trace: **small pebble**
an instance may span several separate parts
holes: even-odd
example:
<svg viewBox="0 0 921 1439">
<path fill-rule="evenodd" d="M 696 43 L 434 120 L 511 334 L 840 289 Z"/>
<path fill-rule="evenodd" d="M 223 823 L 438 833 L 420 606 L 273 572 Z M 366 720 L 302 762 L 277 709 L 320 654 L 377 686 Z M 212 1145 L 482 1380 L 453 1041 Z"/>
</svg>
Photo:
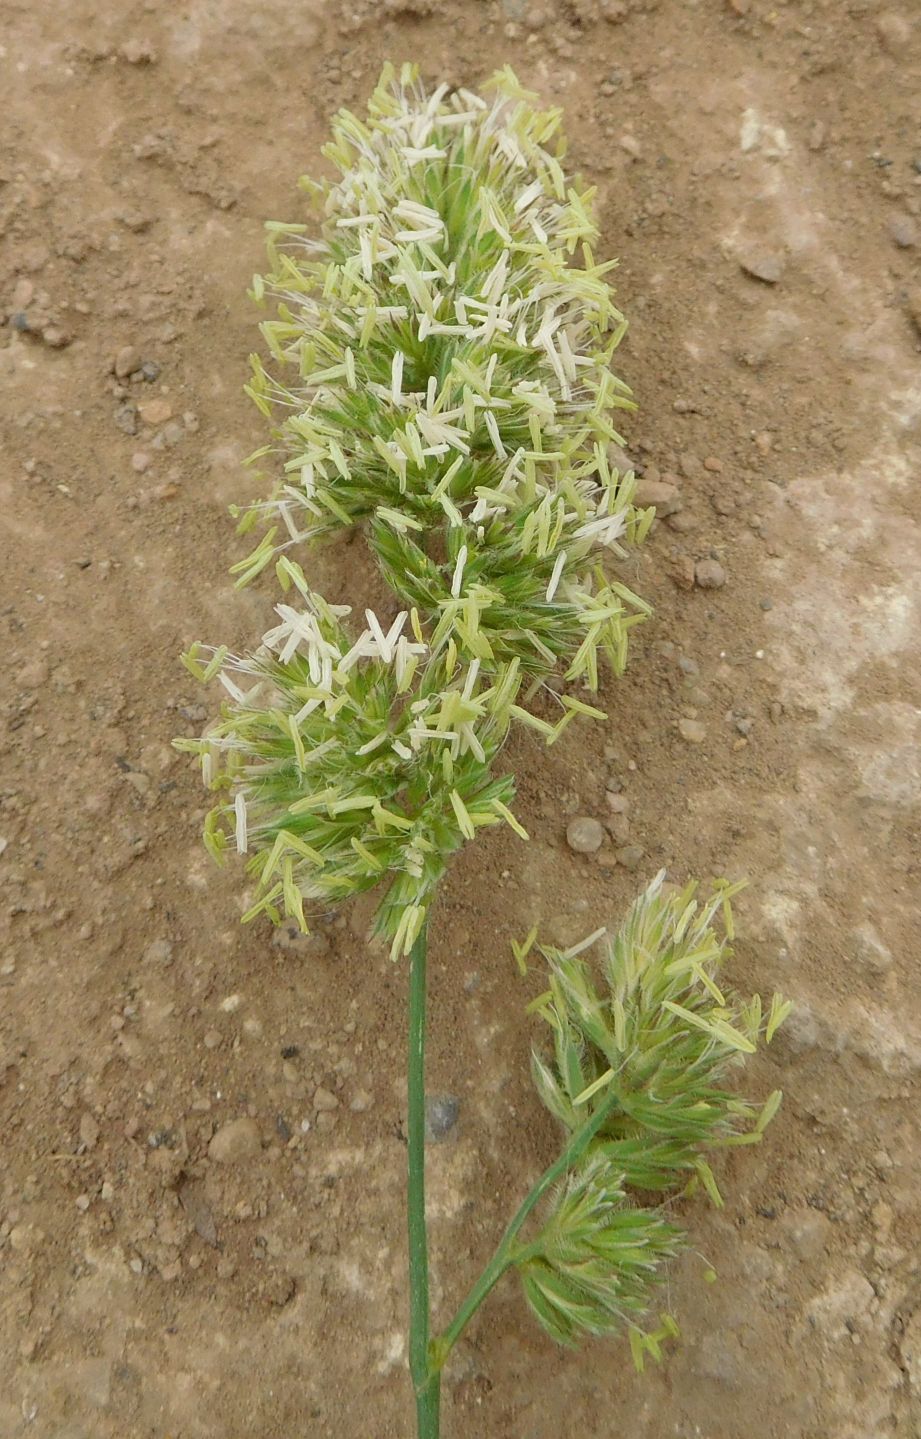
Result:
<svg viewBox="0 0 921 1439">
<path fill-rule="evenodd" d="M 313 1104 L 315 1109 L 319 1112 L 331 1112 L 339 1107 L 339 1100 L 329 1089 L 323 1086 L 318 1086 L 313 1097 Z"/>
<path fill-rule="evenodd" d="M 138 414 L 137 407 L 130 403 L 121 405 L 114 411 L 114 420 L 117 428 L 129 435 L 136 435 L 138 428 Z"/>
<path fill-rule="evenodd" d="M 425 1133 L 427 1142 L 438 1142 L 446 1137 L 456 1126 L 459 1118 L 460 1102 L 454 1095 L 444 1094 L 425 1097 Z"/>
<path fill-rule="evenodd" d="M 285 921 L 274 929 L 272 935 L 272 945 L 286 952 L 307 957 L 320 957 L 329 951 L 329 941 L 325 935 L 314 932 L 303 934 L 296 922 Z"/>
<path fill-rule="evenodd" d="M 183 440 L 185 433 L 183 425 L 176 420 L 167 422 L 154 439 L 155 447 L 162 447 L 173 448 Z"/>
<path fill-rule="evenodd" d="M 146 425 L 155 426 L 164 424 L 172 418 L 172 408 L 168 400 L 160 397 L 138 404 L 137 410 Z"/>
<path fill-rule="evenodd" d="M 855 947 L 855 957 L 859 966 L 864 966 L 876 974 L 882 974 L 893 965 L 893 953 L 884 943 L 872 926 L 865 925 L 853 931 L 852 936 Z"/>
<path fill-rule="evenodd" d="M 630 871 L 636 870 L 644 858 L 645 852 L 639 845 L 627 845 L 616 850 L 616 857 L 619 864 Z"/>
<path fill-rule="evenodd" d="M 151 942 L 145 947 L 142 958 L 147 963 L 165 964 L 170 962 L 173 954 L 173 944 L 168 938 L 160 938 Z"/>
<path fill-rule="evenodd" d="M 586 816 L 579 816 L 570 821 L 566 833 L 567 843 L 570 849 L 577 853 L 584 854 L 593 853 L 599 849 L 604 839 L 604 829 L 600 821 L 592 817 Z"/>
<path fill-rule="evenodd" d="M 255 1156 L 261 1152 L 261 1136 L 258 1124 L 251 1118 L 245 1116 L 223 1124 L 216 1132 L 210 1141 L 208 1149 L 209 1157 L 215 1162 L 232 1164 Z"/>
<path fill-rule="evenodd" d="M 121 348 L 116 355 L 113 362 L 113 369 L 117 378 L 123 379 L 128 377 L 138 369 L 141 361 L 139 353 L 134 347 L 129 345 Z"/>
<path fill-rule="evenodd" d="M 20 277 L 14 287 L 12 299 L 12 308 L 17 311 L 25 310 L 33 299 L 35 291 L 34 283 L 25 277 Z"/>
<path fill-rule="evenodd" d="M 682 717 L 678 723 L 678 729 L 681 737 L 689 743 L 696 744 L 702 744 L 706 737 L 706 728 L 702 722 Z"/>
<path fill-rule="evenodd" d="M 695 584 L 702 589 L 718 589 L 725 585 L 727 576 L 722 566 L 718 561 L 711 559 L 703 559 L 696 563 L 694 572 Z"/>
<path fill-rule="evenodd" d="M 16 1224 L 9 1231 L 9 1245 L 13 1252 L 28 1255 L 36 1251 L 41 1245 L 45 1237 L 44 1232 L 32 1224 Z"/>
<path fill-rule="evenodd" d="M 148 453 L 141 451 L 133 453 L 131 462 L 133 470 L 138 474 L 146 472 L 151 463 L 151 457 Z"/>
<path fill-rule="evenodd" d="M 744 273 L 764 283 L 773 285 L 780 281 L 784 270 L 784 260 L 782 252 L 754 244 L 741 250 L 738 255 L 739 264 Z"/>
<path fill-rule="evenodd" d="M 19 688 L 26 691 L 35 691 L 47 683 L 50 673 L 48 662 L 40 656 L 23 665 L 16 674 L 16 682 Z"/>
<path fill-rule="evenodd" d="M 898 248 L 913 248 L 918 243 L 919 233 L 917 222 L 908 214 L 901 213 L 895 215 L 890 219 L 888 228 L 890 237 Z"/>
<path fill-rule="evenodd" d="M 635 504 L 640 507 L 655 506 L 657 517 L 662 518 L 675 514 L 683 507 L 680 493 L 676 485 L 665 481 L 654 481 L 644 478 L 637 483 L 635 494 Z"/>
<path fill-rule="evenodd" d="M 80 1141 L 88 1151 L 96 1147 L 100 1133 L 100 1127 L 94 1116 L 86 1111 L 81 1117 L 79 1128 Z"/>
</svg>

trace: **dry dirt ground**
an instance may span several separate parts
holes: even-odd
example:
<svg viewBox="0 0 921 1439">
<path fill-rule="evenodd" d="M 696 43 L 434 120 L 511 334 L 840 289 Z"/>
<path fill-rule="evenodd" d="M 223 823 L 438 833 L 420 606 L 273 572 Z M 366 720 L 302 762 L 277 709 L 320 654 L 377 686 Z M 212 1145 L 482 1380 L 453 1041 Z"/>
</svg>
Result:
<svg viewBox="0 0 921 1439">
<path fill-rule="evenodd" d="M 530 86 L 567 109 L 572 163 L 598 183 L 604 252 L 620 256 L 619 296 L 633 323 L 619 366 L 641 403 L 626 442 L 646 481 L 678 487 L 631 578 L 657 604 L 624 681 L 606 686 L 607 725 L 586 724 L 551 752 L 519 738 L 514 755 L 531 845 L 484 838 L 454 866 L 435 921 L 431 1087 L 459 1098 L 459 1124 L 430 1154 L 435 1296 L 441 1309 L 471 1281 L 515 1200 L 552 1152 L 553 1136 L 526 1079 L 531 982 L 519 978 L 507 942 L 540 919 L 547 935 L 576 936 L 616 913 L 653 872 L 750 875 L 734 972 L 740 987 L 782 988 L 799 1002 L 796 1018 L 751 1076 L 760 1093 L 781 1084 L 788 1098 L 766 1144 L 721 1164 L 725 1211 L 694 1198 L 681 1208 L 719 1282 L 705 1286 L 697 1254 L 675 1267 L 668 1302 L 683 1330 L 661 1367 L 636 1377 L 624 1343 L 561 1354 L 533 1328 L 510 1282 L 468 1333 L 445 1386 L 445 1436 L 868 1439 L 921 1434 L 918 1103 L 921 1054 L 915 912 L 919 848 L 918 486 L 921 461 L 921 20 L 915 0 L 602 0 L 331 0 L 324 6 L 288 0 L 3 0 L 0 158 L 3 613 L 0 1295 L 0 1434 L 48 1439 L 400 1439 L 411 1434 L 404 1367 L 403 1026 L 406 975 L 365 942 L 366 912 L 325 917 L 313 941 L 286 949 L 262 927 L 240 928 L 241 877 L 213 873 L 197 842 L 204 799 L 191 765 L 168 747 L 173 734 L 199 732 L 211 702 L 178 667 L 177 652 L 196 636 L 245 644 L 265 628 L 272 587 L 233 591 L 226 568 L 241 552 L 225 509 L 250 494 L 239 461 L 265 437 L 241 390 L 257 321 L 244 289 L 261 260 L 261 221 L 298 216 L 297 174 L 314 168 L 332 110 L 363 103 L 384 57 L 421 59 L 427 77 L 472 85 L 509 59 Z M 362 572 L 361 541 L 316 556 L 317 583 L 341 598 Z M 596 857 L 570 854 L 564 828 L 575 813 L 607 819 L 611 837 Z M 230 1164 L 207 1157 L 215 1128 L 248 1116 L 260 1135 Z M 318 1086 L 339 1102 L 318 1114 Z"/>
</svg>

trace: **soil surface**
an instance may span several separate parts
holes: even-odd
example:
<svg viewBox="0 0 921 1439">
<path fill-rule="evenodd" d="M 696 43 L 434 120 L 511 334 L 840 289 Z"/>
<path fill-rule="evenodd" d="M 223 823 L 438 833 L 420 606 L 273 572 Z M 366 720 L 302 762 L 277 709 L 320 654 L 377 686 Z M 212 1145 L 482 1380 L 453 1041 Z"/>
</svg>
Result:
<svg viewBox="0 0 921 1439">
<path fill-rule="evenodd" d="M 567 114 L 571 163 L 598 184 L 605 256 L 619 255 L 618 295 L 632 322 L 618 365 L 641 403 L 625 438 L 645 484 L 676 487 L 629 578 L 655 605 L 624 680 L 604 686 L 608 723 L 577 726 L 551 751 L 519 735 L 512 753 L 530 845 L 490 832 L 454 864 L 433 921 L 431 1090 L 458 1100 L 458 1121 L 430 1151 L 434 1297 L 443 1316 L 483 1263 L 517 1199 L 554 1152 L 554 1134 L 526 1078 L 535 976 L 520 978 L 508 945 L 539 920 L 547 937 L 576 938 L 618 914 L 654 872 L 752 877 L 739 909 L 735 983 L 794 996 L 797 1015 L 749 1076 L 756 1094 L 782 1086 L 787 1100 L 764 1145 L 719 1163 L 723 1211 L 697 1197 L 678 1206 L 699 1251 L 675 1266 L 666 1300 L 683 1331 L 660 1367 L 634 1375 L 625 1342 L 561 1353 L 537 1331 L 508 1281 L 462 1342 L 445 1384 L 445 1438 L 867 1439 L 921 1434 L 918 1109 L 921 1043 L 917 949 L 921 708 L 918 515 L 921 456 L 921 21 L 914 0 L 592 0 L 297 0 L 4 0 L 0 258 L 4 680 L 0 791 L 0 1125 L 0 1434 L 48 1439 L 403 1439 L 411 1433 L 404 1358 L 404 972 L 365 939 L 368 908 L 321 917 L 310 941 L 240 924 L 241 874 L 214 872 L 197 838 L 207 799 L 171 736 L 198 733 L 214 705 L 176 661 L 194 637 L 245 645 L 266 628 L 272 585 L 234 592 L 226 568 L 243 553 L 226 510 L 250 491 L 240 460 L 265 439 L 261 419 L 240 395 L 258 318 L 244 291 L 262 260 L 262 220 L 300 218 L 297 175 L 314 170 L 333 109 L 363 104 L 384 59 L 419 58 L 427 78 L 475 86 L 502 62 Z M 312 575 L 335 599 L 354 592 L 366 569 L 360 540 L 320 551 Z M 597 855 L 571 853 L 565 827 L 578 814 L 607 822 Z"/>
</svg>

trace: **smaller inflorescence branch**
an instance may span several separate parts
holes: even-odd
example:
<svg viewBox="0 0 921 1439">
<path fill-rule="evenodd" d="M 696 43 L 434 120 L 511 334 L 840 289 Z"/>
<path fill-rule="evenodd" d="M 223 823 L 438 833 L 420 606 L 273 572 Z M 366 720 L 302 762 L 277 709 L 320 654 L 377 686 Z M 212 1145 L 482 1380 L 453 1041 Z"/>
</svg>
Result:
<svg viewBox="0 0 921 1439">
<path fill-rule="evenodd" d="M 554 1192 L 544 1176 L 518 1213 L 528 1215 L 535 1199 L 550 1191 L 537 1232 L 520 1238 L 514 1222 L 493 1264 L 493 1277 L 514 1267 L 536 1320 L 562 1344 L 627 1329 L 638 1368 L 647 1354 L 658 1359 L 661 1341 L 678 1333 L 675 1320 L 666 1313 L 652 1329 L 645 1321 L 667 1261 L 685 1246 L 685 1234 L 663 1202 L 701 1185 L 717 1208 L 724 1204 L 707 1156 L 725 1147 L 758 1144 L 781 1102 L 780 1090 L 759 1105 L 740 1097 L 725 1081 L 762 1043 L 769 1044 L 792 1006 L 776 993 L 765 1009 L 758 995 L 743 1003 L 725 987 L 719 972 L 731 952 L 733 925 L 730 899 L 744 886 L 717 883 L 707 901 L 699 901 L 696 884 L 666 887 L 662 871 L 635 902 L 621 927 L 611 936 L 604 929 L 566 950 L 541 946 L 550 986 L 529 1007 L 550 1027 L 551 1051 L 533 1050 L 532 1071 L 538 1095 L 566 1134 L 565 1164 Z M 515 951 L 524 967 L 535 940 L 534 933 Z M 592 947 L 601 950 L 601 964 L 586 958 Z"/>
</svg>

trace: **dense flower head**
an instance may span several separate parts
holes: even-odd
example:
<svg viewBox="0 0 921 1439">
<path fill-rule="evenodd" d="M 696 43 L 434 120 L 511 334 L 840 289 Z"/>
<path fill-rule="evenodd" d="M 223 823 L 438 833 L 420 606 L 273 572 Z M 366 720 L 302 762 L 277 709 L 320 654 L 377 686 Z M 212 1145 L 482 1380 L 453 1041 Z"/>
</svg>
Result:
<svg viewBox="0 0 921 1439">
<path fill-rule="evenodd" d="M 740 886 L 717 885 L 709 901 L 699 903 L 693 882 L 681 890 L 666 890 L 662 871 L 634 904 L 624 924 L 605 945 L 600 988 L 580 946 L 569 950 L 545 949 L 551 987 L 534 1004 L 551 1029 L 553 1049 L 549 1057 L 535 1050 L 531 1065 L 541 1101 L 567 1129 L 574 1130 L 602 1106 L 609 1111 L 596 1139 L 632 1186 L 643 1190 L 672 1188 L 684 1176 L 696 1174 L 717 1199 L 704 1152 L 709 1148 L 757 1142 L 780 1100 L 777 1093 L 763 1106 L 752 1106 L 725 1086 L 726 1073 L 756 1051 L 760 1038 L 768 1044 L 791 1006 L 776 995 L 765 1013 L 758 994 L 744 1004 L 718 985 L 718 971 L 728 953 L 732 927 L 730 899 Z M 727 932 L 719 933 L 713 921 L 720 910 L 726 917 Z"/>
<path fill-rule="evenodd" d="M 262 325 L 272 360 L 254 359 L 250 395 L 275 424 L 275 443 L 257 453 L 281 455 L 285 479 L 244 515 L 244 529 L 267 515 L 276 521 L 238 571 L 245 582 L 284 549 L 365 519 L 371 546 L 401 605 L 416 607 L 440 640 L 452 634 L 463 656 L 491 665 L 517 658 L 526 672 L 544 673 L 562 659 L 570 676 L 597 686 L 597 651 L 622 669 L 629 627 L 649 609 L 627 586 L 606 579 L 597 560 L 643 537 L 653 515 L 633 508 L 634 478 L 608 466 L 607 445 L 619 439 L 612 416 L 633 402 L 608 365 L 626 325 L 590 247 L 597 234 L 590 212 L 591 194 L 566 178 L 560 164 L 559 111 L 537 109 L 508 70 L 493 79 L 493 101 L 442 85 L 428 95 L 409 66 L 385 69 L 364 121 L 340 112 L 327 153 L 342 177 L 311 188 L 326 214 L 317 237 L 302 224 L 270 225 L 270 273 L 256 278 L 255 294 L 275 300 L 278 316 Z"/>
<path fill-rule="evenodd" d="M 432 659 L 416 615 L 402 611 L 388 626 L 367 610 L 367 627 L 355 637 L 345 627 L 349 607 L 330 605 L 309 589 L 297 565 L 283 561 L 302 603 L 277 605 L 277 620 L 253 655 L 243 658 L 195 646 L 185 661 L 200 679 L 218 674 L 229 695 L 222 718 L 201 740 L 180 742 L 201 757 L 206 782 L 226 795 L 209 816 L 205 838 L 217 858 L 230 846 L 249 856 L 249 870 L 257 878 L 258 898 L 246 917 L 291 915 L 306 929 L 303 899 L 338 900 L 392 877 L 378 923 L 398 953 L 409 948 L 423 921 L 427 902 L 450 854 L 481 827 L 505 822 L 524 835 L 508 806 L 515 791 L 511 776 L 492 778 L 492 766 L 514 715 L 519 682 L 515 661 L 483 678 L 478 660 L 462 666 L 452 645 Z"/>
<path fill-rule="evenodd" d="M 257 652 L 244 658 L 196 646 L 185 659 L 200 679 L 219 675 L 228 693 L 221 720 L 199 741 L 179 742 L 201 755 L 206 782 L 222 796 L 206 822 L 206 843 L 217 857 L 230 847 L 246 853 L 258 894 L 247 915 L 292 916 L 305 928 L 304 902 L 337 900 L 385 880 L 389 885 L 376 922 L 398 953 L 409 949 L 447 856 L 485 824 L 512 823 L 513 779 L 491 771 L 511 722 L 531 724 L 551 742 L 577 713 L 605 717 L 574 695 L 561 694 L 558 723 L 535 716 L 518 700 L 559 666 L 571 683 L 598 688 L 600 655 L 620 674 L 630 631 L 650 607 L 601 563 L 644 537 L 653 513 L 634 509 L 634 476 L 610 467 L 607 446 L 620 440 L 612 416 L 633 402 L 608 365 L 626 325 L 592 252 L 591 193 L 564 176 L 558 111 L 537 109 L 508 69 L 493 79 L 491 100 L 443 85 L 427 94 L 413 67 L 386 67 L 364 121 L 341 111 L 326 152 L 340 178 L 318 185 L 305 181 L 324 213 L 313 235 L 303 223 L 269 225 L 270 272 L 254 281 L 254 297 L 274 299 L 277 314 L 261 326 L 272 358 L 254 358 L 250 395 L 273 423 L 273 442 L 255 455 L 280 457 L 283 479 L 243 513 L 240 529 L 274 519 L 253 552 L 232 568 L 244 584 L 273 562 L 286 598 Z M 309 589 L 295 554 L 334 529 L 360 524 L 400 610 L 390 622 L 368 612 L 362 634 L 349 629 L 346 608 L 330 606 Z"/>
<path fill-rule="evenodd" d="M 635 1356 L 650 1348 L 654 1354 L 658 1340 L 678 1331 L 667 1315 L 660 1335 L 644 1333 L 640 1326 L 648 1311 L 653 1289 L 663 1282 L 662 1266 L 683 1247 L 683 1232 L 658 1210 L 634 1206 L 626 1196 L 624 1176 L 601 1151 L 588 1154 L 570 1173 L 536 1238 L 521 1249 L 515 1261 L 527 1303 L 539 1323 L 558 1343 L 572 1346 L 583 1336 L 601 1337 L 629 1327 Z"/>
<path fill-rule="evenodd" d="M 306 186 L 323 209 L 315 234 L 302 223 L 269 225 L 270 273 L 254 278 L 254 298 L 274 300 L 277 313 L 261 327 L 272 358 L 253 357 L 249 393 L 273 425 L 273 439 L 252 460 L 273 456 L 283 478 L 241 514 L 240 531 L 269 525 L 253 552 L 233 567 L 242 585 L 273 564 L 283 595 L 258 648 L 242 656 L 196 644 L 183 658 L 197 679 L 219 678 L 227 694 L 220 717 L 200 739 L 175 742 L 200 757 L 205 782 L 219 797 L 204 826 L 209 850 L 244 854 L 256 893 L 244 918 L 289 916 L 307 930 L 306 904 L 326 905 L 381 884 L 376 926 L 396 957 L 421 950 L 428 907 L 451 854 L 480 829 L 502 823 L 528 838 L 512 811 L 514 776 L 494 772 L 512 724 L 527 724 L 552 743 L 577 714 L 605 717 L 585 700 L 546 684 L 560 711 L 555 723 L 528 710 L 527 700 L 557 670 L 572 684 L 598 689 L 600 656 L 621 673 L 630 631 L 650 607 L 604 564 L 644 538 L 654 513 L 634 507 L 634 477 L 611 466 L 608 446 L 622 444 L 612 417 L 633 402 L 609 364 L 626 326 L 592 251 L 591 193 L 564 175 L 558 111 L 538 109 L 507 68 L 491 82 L 492 99 L 442 85 L 427 94 L 413 67 L 386 67 L 364 121 L 341 111 L 326 151 L 340 178 Z M 781 1099 L 776 1091 L 760 1109 L 725 1088 L 726 1072 L 770 1039 L 790 1006 L 733 1000 L 716 981 L 732 932 L 729 885 L 700 905 L 693 885 L 667 892 L 659 874 L 606 947 L 599 984 L 583 954 L 605 931 L 568 950 L 544 948 L 550 987 L 531 1006 L 550 1027 L 553 1051 L 531 1057 L 538 1095 L 567 1133 L 566 1147 L 508 1229 L 504 1265 L 515 1267 L 535 1318 L 561 1344 L 626 1327 L 638 1366 L 678 1329 L 668 1314 L 651 1330 L 643 1322 L 663 1267 L 685 1240 L 664 1205 L 643 1207 L 637 1192 L 672 1194 L 701 1182 L 716 1203 L 723 1202 L 705 1155 L 718 1146 L 758 1142 Z M 366 609 L 363 624 L 312 590 L 296 557 L 299 546 L 359 524 L 397 603 L 386 618 Z M 530 1240 L 517 1239 L 526 1218 L 565 1173 Z"/>
<path fill-rule="evenodd" d="M 708 901 L 698 902 L 695 885 L 666 891 L 663 872 L 636 901 L 620 929 L 605 944 L 600 988 L 583 954 L 606 933 L 602 929 L 569 950 L 544 948 L 551 986 L 531 1006 L 551 1028 L 552 1054 L 534 1051 L 532 1069 L 539 1097 L 571 1136 L 590 1127 L 590 1139 L 551 1202 L 535 1239 L 522 1245 L 514 1258 L 529 1305 L 541 1326 L 562 1344 L 626 1327 L 638 1368 L 647 1353 L 657 1357 L 661 1341 L 678 1330 L 667 1314 L 655 1330 L 642 1324 L 665 1263 L 684 1243 L 683 1233 L 663 1207 L 642 1207 L 636 1192 L 674 1193 L 702 1184 L 716 1205 L 723 1202 L 706 1154 L 723 1146 L 757 1143 L 782 1100 L 778 1090 L 759 1106 L 738 1097 L 724 1085 L 727 1072 L 755 1052 L 760 1038 L 769 1043 L 791 1006 L 776 994 L 765 1014 L 759 995 L 744 1004 L 721 989 L 716 979 L 732 936 L 731 898 L 738 887 L 719 883 Z M 726 930 L 719 934 L 713 922 L 722 910 Z"/>
</svg>

